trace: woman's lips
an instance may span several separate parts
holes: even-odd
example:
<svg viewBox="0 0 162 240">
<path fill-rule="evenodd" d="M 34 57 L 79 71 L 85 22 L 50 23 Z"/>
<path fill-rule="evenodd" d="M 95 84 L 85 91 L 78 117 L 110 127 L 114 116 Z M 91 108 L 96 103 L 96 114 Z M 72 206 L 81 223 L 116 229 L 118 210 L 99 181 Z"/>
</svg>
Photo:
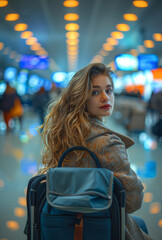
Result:
<svg viewBox="0 0 162 240">
<path fill-rule="evenodd" d="M 99 108 L 104 109 L 106 109 L 107 110 L 111 108 L 111 105 L 107 104 L 104 105 Z"/>
</svg>

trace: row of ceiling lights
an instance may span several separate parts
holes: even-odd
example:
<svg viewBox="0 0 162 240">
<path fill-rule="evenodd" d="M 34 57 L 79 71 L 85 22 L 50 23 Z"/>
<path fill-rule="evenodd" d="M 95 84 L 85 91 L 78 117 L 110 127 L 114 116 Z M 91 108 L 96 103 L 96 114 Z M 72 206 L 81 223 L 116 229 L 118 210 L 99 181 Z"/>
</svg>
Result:
<svg viewBox="0 0 162 240">
<path fill-rule="evenodd" d="M 124 38 L 124 36 L 123 32 L 126 32 L 130 30 L 130 26 L 128 24 L 122 23 L 121 24 L 117 24 L 116 27 L 117 31 L 111 32 L 111 37 L 107 38 L 105 43 L 102 45 L 102 49 L 100 50 L 99 54 L 95 56 L 92 60 L 92 62 L 98 62 L 98 61 L 102 62 L 104 57 L 108 55 L 109 51 L 113 51 L 114 47 L 114 46 L 119 44 L 119 40 Z M 139 52 L 144 52 L 146 51 L 145 48 L 153 48 L 154 46 L 155 45 L 153 40 L 144 40 L 143 45 L 138 46 L 138 51 L 135 49 L 130 50 L 130 53 L 133 55 L 137 55 L 139 50 Z M 148 7 L 148 2 L 143 0 L 134 0 L 132 3 L 135 7 L 142 8 Z M 123 19 L 127 21 L 136 21 L 138 20 L 138 16 L 132 13 L 127 13 L 123 15 Z M 153 35 L 153 39 L 156 41 L 162 41 L 162 34 L 160 33 L 154 33 Z M 112 63 L 108 65 L 112 65 L 112 68 L 114 68 L 114 65 L 112 61 Z"/>
<path fill-rule="evenodd" d="M 44 49 L 38 41 L 36 37 L 33 36 L 33 32 L 29 31 L 27 31 L 28 25 L 25 23 L 19 23 L 14 26 L 14 30 L 17 31 L 22 32 L 20 36 L 21 38 L 26 40 L 25 43 L 30 46 L 30 49 L 35 52 L 36 55 L 47 56 L 48 56 L 48 52 Z M 11 50 L 7 47 L 5 47 L 3 42 L 0 42 L 0 50 L 4 49 L 3 54 L 6 55 L 10 53 L 9 58 L 11 59 L 15 59 L 16 62 L 19 62 L 21 57 L 22 56 L 15 51 L 9 51 Z M 16 21 L 20 19 L 20 15 L 16 13 L 10 13 L 5 16 L 5 20 L 8 21 Z M 6 0 L 0 0 L 0 7 L 5 7 L 8 5 L 8 1 Z M 50 59 L 50 64 L 51 70 L 55 68 L 56 63 L 52 60 L 54 59 Z"/>
<path fill-rule="evenodd" d="M 78 29 L 79 31 L 79 25 L 75 22 L 79 19 L 79 15 L 75 13 L 68 13 L 64 15 L 65 22 L 66 21 L 70 22 L 65 25 L 66 35 L 67 52 L 68 62 L 68 67 L 69 71 L 74 71 L 74 70 L 76 67 L 78 57 L 79 41 L 79 34 Z M 63 6 L 70 8 L 76 8 L 79 4 L 80 3 L 76 0 L 66 0 L 63 2 Z"/>
</svg>

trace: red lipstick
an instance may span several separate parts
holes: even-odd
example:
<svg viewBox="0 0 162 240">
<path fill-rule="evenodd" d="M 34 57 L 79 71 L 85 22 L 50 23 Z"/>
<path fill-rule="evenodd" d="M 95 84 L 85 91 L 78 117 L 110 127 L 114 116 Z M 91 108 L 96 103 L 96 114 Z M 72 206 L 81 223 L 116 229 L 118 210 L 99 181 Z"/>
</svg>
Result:
<svg viewBox="0 0 162 240">
<path fill-rule="evenodd" d="M 106 109 L 107 110 L 111 108 L 111 105 L 107 104 L 104 105 L 99 108 L 104 109 Z"/>
</svg>

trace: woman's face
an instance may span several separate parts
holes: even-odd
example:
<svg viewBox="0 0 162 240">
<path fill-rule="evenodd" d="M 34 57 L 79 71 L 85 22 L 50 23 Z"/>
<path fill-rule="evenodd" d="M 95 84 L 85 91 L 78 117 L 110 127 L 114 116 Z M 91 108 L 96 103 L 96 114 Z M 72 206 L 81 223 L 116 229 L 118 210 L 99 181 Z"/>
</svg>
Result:
<svg viewBox="0 0 162 240">
<path fill-rule="evenodd" d="M 102 74 L 101 74 L 92 78 L 91 82 L 92 82 L 93 89 L 92 90 L 92 94 L 91 98 L 87 100 L 87 110 L 91 115 L 100 117 L 107 116 L 111 116 L 113 110 L 114 104 L 114 97 L 113 88 L 112 84 L 110 80 L 106 75 Z"/>
</svg>

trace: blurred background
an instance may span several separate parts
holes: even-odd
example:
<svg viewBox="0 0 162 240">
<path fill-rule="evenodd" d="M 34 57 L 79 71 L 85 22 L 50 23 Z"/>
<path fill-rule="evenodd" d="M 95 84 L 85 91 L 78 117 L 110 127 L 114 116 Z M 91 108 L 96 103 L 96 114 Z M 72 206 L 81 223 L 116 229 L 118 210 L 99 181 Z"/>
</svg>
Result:
<svg viewBox="0 0 162 240">
<path fill-rule="evenodd" d="M 162 240 L 162 212 L 161 208 L 162 200 L 161 186 L 162 178 L 161 172 L 162 168 L 162 34 L 162 0 L 148 0 L 144 1 L 134 0 L 115 1 L 101 0 L 59 0 L 36 0 L 32 1 L 8 0 L 0 0 L 0 153 L 0 202 L 0 240 L 26 240 L 23 230 L 26 220 L 26 187 L 29 180 L 37 170 L 37 165 L 41 158 L 42 141 L 35 128 L 43 122 L 48 104 L 58 99 L 62 91 L 66 86 L 76 71 L 93 62 L 102 62 L 114 71 L 114 88 L 116 100 L 113 116 L 106 122 L 107 126 L 131 137 L 135 140 L 136 145 L 129 150 L 130 161 L 132 167 L 144 185 L 144 200 L 142 208 L 134 214 L 140 216 L 146 221 L 150 235 L 155 240 Z"/>
</svg>

